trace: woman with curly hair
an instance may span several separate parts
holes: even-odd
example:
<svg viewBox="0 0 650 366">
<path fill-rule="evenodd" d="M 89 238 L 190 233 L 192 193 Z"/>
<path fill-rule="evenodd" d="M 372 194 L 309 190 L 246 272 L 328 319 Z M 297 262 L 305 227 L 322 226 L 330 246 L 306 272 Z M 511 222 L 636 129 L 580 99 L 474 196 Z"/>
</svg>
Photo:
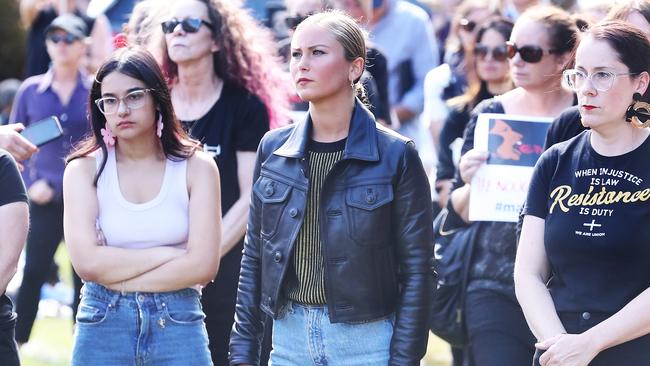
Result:
<svg viewBox="0 0 650 366">
<path fill-rule="evenodd" d="M 223 231 L 220 270 L 214 282 L 204 288 L 202 298 L 213 361 L 217 365 L 227 365 L 229 334 L 232 327 L 244 234 L 247 221 L 256 150 L 262 137 L 270 128 L 283 124 L 283 112 L 286 105 L 282 75 L 275 55 L 275 46 L 270 33 L 259 26 L 241 5 L 241 1 L 207 0 L 179 0 L 172 3 L 162 23 L 164 38 L 163 67 L 171 87 L 172 102 L 178 116 L 191 136 L 201 141 L 205 150 L 214 157 L 222 174 L 222 210 L 224 227 Z"/>
</svg>

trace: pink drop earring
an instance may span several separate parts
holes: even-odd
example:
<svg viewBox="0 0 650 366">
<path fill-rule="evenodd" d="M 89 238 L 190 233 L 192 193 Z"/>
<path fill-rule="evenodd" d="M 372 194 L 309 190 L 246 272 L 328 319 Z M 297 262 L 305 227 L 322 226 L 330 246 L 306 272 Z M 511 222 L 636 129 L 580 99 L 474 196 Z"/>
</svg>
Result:
<svg viewBox="0 0 650 366">
<path fill-rule="evenodd" d="M 100 130 L 101 135 L 104 142 L 107 146 L 112 147 L 115 145 L 115 137 L 107 124 L 105 127 Z"/>
<path fill-rule="evenodd" d="M 157 123 L 157 128 L 156 133 L 159 138 L 163 137 L 162 136 L 162 131 L 164 126 L 162 120 L 162 115 L 159 111 L 159 117 Z"/>
</svg>

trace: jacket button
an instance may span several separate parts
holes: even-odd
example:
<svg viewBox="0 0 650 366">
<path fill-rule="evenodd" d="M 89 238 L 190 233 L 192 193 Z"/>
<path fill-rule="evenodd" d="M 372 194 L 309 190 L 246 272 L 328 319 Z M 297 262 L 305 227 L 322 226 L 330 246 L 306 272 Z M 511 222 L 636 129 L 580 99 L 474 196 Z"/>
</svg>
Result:
<svg viewBox="0 0 650 366">
<path fill-rule="evenodd" d="M 269 197 L 273 195 L 274 193 L 274 188 L 271 186 L 267 186 L 264 191 L 264 195 L 267 197 Z"/>
<path fill-rule="evenodd" d="M 366 196 L 366 203 L 371 204 L 375 203 L 376 199 L 375 195 L 374 194 L 370 194 Z"/>
<path fill-rule="evenodd" d="M 267 300 L 267 304 L 271 304 L 272 300 L 271 296 L 268 296 L 266 300 Z"/>
<path fill-rule="evenodd" d="M 277 251 L 276 251 L 274 255 L 274 260 L 277 264 L 278 263 L 282 260 L 282 256 L 281 252 Z"/>
<path fill-rule="evenodd" d="M 297 216 L 298 212 L 299 211 L 295 208 L 291 208 L 293 209 L 290 209 L 289 213 L 290 217 L 295 218 Z"/>
<path fill-rule="evenodd" d="M 591 314 L 588 312 L 583 312 L 582 315 L 581 315 L 584 320 L 589 320 L 591 318 Z"/>
</svg>

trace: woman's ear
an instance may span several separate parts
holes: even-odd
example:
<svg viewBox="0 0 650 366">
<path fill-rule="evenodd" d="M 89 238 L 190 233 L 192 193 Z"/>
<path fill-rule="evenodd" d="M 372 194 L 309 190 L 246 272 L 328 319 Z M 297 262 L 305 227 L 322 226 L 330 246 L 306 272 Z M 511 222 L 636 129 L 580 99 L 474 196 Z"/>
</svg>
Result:
<svg viewBox="0 0 650 366">
<path fill-rule="evenodd" d="M 359 57 L 357 58 L 351 62 L 349 71 L 349 75 L 348 79 L 351 81 L 357 81 L 362 75 L 364 70 L 365 62 L 363 58 Z"/>
<path fill-rule="evenodd" d="M 647 89 L 650 82 L 650 75 L 648 72 L 644 71 L 639 74 L 636 81 L 636 85 L 635 92 L 637 92 L 641 94 L 641 95 L 645 95 L 645 93 Z"/>
</svg>

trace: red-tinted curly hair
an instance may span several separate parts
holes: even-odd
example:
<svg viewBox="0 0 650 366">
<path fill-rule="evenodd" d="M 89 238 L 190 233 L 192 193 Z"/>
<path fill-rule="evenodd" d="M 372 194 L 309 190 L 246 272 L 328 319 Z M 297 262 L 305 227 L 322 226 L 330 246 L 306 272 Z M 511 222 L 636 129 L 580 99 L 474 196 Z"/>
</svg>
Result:
<svg viewBox="0 0 650 366">
<path fill-rule="evenodd" d="M 267 108 L 271 128 L 277 127 L 286 123 L 290 90 L 288 84 L 281 68 L 275 43 L 270 32 L 256 21 L 242 5 L 241 0 L 196 0 L 205 4 L 208 10 L 209 21 L 214 25 L 212 36 L 221 49 L 214 53 L 214 69 L 217 75 L 224 80 L 235 83 L 260 98 Z M 178 75 L 177 66 L 168 56 L 165 44 L 163 40 L 163 53 L 162 68 L 170 83 L 174 81 Z"/>
</svg>

